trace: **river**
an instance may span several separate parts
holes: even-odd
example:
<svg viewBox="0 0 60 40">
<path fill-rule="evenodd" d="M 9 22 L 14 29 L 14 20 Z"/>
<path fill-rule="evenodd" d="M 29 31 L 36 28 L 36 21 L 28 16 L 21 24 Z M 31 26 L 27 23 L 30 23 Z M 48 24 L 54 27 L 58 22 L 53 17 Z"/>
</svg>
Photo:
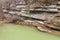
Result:
<svg viewBox="0 0 60 40">
<path fill-rule="evenodd" d="M 21 25 L 13 24 L 3 24 L 1 25 L 0 26 L 0 40 L 60 40 L 60 36 L 58 36 L 50 34 L 43 32 L 39 32 L 36 28 L 28 26 Z"/>
</svg>

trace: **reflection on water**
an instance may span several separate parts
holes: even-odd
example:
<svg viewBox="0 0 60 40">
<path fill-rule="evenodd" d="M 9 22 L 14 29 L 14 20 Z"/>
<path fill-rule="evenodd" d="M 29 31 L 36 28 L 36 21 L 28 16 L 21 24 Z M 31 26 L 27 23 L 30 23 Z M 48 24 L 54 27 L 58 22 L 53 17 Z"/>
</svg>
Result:
<svg viewBox="0 0 60 40">
<path fill-rule="evenodd" d="M 33 27 L 24 26 L 22 25 L 10 24 L 3 24 L 1 25 L 0 26 L 0 40 L 60 40 L 60 36 L 57 36 L 50 34 L 42 32 L 40 32 Z"/>
</svg>

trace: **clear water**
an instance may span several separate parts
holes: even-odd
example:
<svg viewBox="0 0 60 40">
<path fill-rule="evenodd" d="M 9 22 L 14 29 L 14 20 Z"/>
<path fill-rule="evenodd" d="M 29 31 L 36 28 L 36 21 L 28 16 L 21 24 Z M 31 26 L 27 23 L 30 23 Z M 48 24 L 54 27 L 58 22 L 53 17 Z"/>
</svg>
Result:
<svg viewBox="0 0 60 40">
<path fill-rule="evenodd" d="M 42 32 L 40 32 L 34 28 L 29 26 L 30 27 L 21 25 L 9 24 L 3 24 L 5 25 L 1 25 L 0 28 L 0 40 L 60 40 L 60 36 L 57 36 L 50 34 Z"/>
</svg>

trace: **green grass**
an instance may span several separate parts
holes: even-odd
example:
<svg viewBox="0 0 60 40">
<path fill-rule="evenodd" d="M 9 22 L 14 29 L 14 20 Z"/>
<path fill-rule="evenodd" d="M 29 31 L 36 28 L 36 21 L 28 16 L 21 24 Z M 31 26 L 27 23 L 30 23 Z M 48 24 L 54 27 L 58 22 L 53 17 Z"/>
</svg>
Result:
<svg viewBox="0 0 60 40">
<path fill-rule="evenodd" d="M 36 29 L 33 27 L 32 27 L 28 26 L 30 27 L 21 25 L 9 24 L 3 24 L 5 25 L 1 25 L 0 28 L 0 40 L 60 40 L 60 36 L 57 36 L 50 34 L 42 32 L 40 32 Z"/>
</svg>

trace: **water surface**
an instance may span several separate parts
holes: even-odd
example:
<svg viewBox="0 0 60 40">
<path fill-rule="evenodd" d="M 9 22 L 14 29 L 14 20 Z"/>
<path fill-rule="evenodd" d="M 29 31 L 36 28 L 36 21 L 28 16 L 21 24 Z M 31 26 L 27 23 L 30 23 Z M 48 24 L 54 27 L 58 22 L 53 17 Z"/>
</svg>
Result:
<svg viewBox="0 0 60 40">
<path fill-rule="evenodd" d="M 60 36 L 57 36 L 43 32 L 39 32 L 38 30 L 33 27 L 21 25 L 11 24 L 3 24 L 5 25 L 0 25 L 0 40 L 60 40 Z"/>
</svg>

